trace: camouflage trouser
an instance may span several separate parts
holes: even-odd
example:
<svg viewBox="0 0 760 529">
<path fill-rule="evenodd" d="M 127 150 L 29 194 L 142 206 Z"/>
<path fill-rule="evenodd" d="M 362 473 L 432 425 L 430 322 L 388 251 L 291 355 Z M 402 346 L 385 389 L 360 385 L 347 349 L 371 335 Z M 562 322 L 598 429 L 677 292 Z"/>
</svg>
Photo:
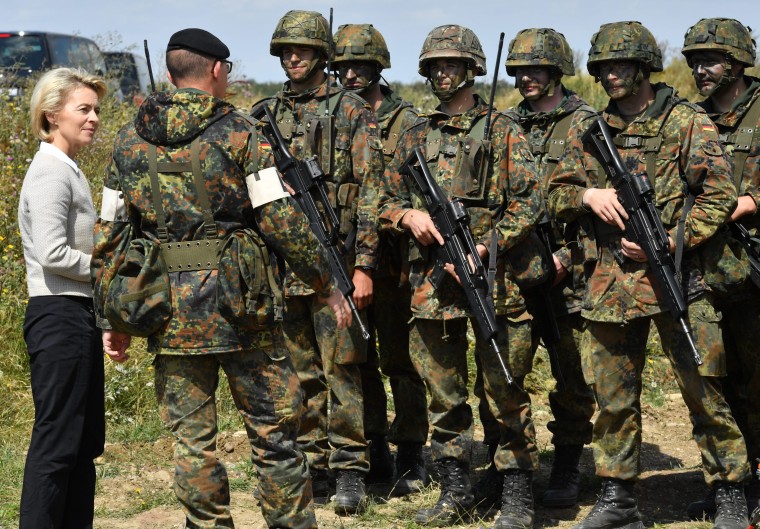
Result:
<svg viewBox="0 0 760 529">
<path fill-rule="evenodd" d="M 306 409 L 302 417 L 298 435 L 298 444 L 306 455 L 311 469 L 349 469 L 367 472 L 369 468 L 367 445 L 364 434 L 362 386 L 359 366 L 354 363 L 361 363 L 366 357 L 366 346 L 360 336 L 356 337 L 356 325 L 352 325 L 351 332 L 337 329 L 337 322 L 329 307 L 313 296 L 286 296 L 286 309 L 283 328 L 286 342 L 304 392 L 304 404 Z M 328 415 L 328 389 L 330 408 Z"/>
<path fill-rule="evenodd" d="M 733 415 L 744 436 L 750 463 L 754 463 L 760 456 L 760 299 L 754 298 L 731 304 L 722 308 L 722 322 L 726 355 L 728 377 L 724 384 L 724 391 Z M 757 291 L 752 286 L 755 296 Z"/>
<path fill-rule="evenodd" d="M 690 413 L 693 435 L 701 453 L 706 481 L 709 485 L 716 481 L 740 482 L 749 475 L 744 441 L 722 393 L 720 381 L 716 376 L 705 376 L 710 372 L 721 371 L 722 348 L 718 320 L 715 312 L 705 300 L 699 300 L 689 305 L 689 317 L 698 349 L 703 355 L 704 365 L 698 369 L 690 352 L 684 336 L 677 324 L 667 312 L 650 317 L 637 318 L 625 324 L 588 321 L 582 341 L 582 363 L 587 380 L 594 381 L 593 388 L 600 411 L 593 428 L 594 450 L 597 476 L 628 480 L 636 479 L 640 472 L 641 420 L 640 398 L 650 320 L 655 322 L 661 340 L 663 351 L 670 361 L 682 395 Z"/>
<path fill-rule="evenodd" d="M 374 300 L 368 311 L 370 327 L 375 331 L 379 342 L 379 352 L 371 336 L 367 352 L 367 362 L 361 365 L 362 381 L 364 396 L 364 426 L 366 435 L 384 435 L 388 434 L 387 399 L 380 371 L 390 379 L 395 411 L 395 418 L 390 429 L 389 440 L 396 444 L 403 443 L 426 443 L 428 433 L 426 389 L 410 358 L 409 351 L 409 321 L 411 317 L 411 290 L 409 284 L 398 286 L 398 277 L 377 277 L 374 282 Z"/>
<path fill-rule="evenodd" d="M 413 361 L 430 391 L 429 419 L 433 429 L 431 443 L 433 460 L 453 457 L 469 465 L 472 440 L 472 411 L 468 403 L 467 378 L 467 320 L 463 318 L 448 320 L 427 320 L 414 318 L 410 332 L 410 349 Z M 501 354 L 515 379 L 515 385 L 508 386 L 498 360 L 489 346 L 477 337 L 475 352 L 483 368 L 485 393 L 491 410 L 499 425 L 500 439 L 495 459 L 498 469 L 517 468 L 532 470 L 538 468 L 538 453 L 535 441 L 535 429 L 531 418 L 530 397 L 521 385 L 524 378 L 530 371 L 532 362 L 530 342 L 531 322 L 523 316 L 515 320 L 499 315 L 496 320 L 500 327 L 499 340 Z"/>
<path fill-rule="evenodd" d="M 251 350 L 246 352 L 189 356 L 157 355 L 154 362 L 156 396 L 163 422 L 176 438 L 174 454 L 175 468 L 174 490 L 185 513 L 187 528 L 205 528 L 234 527 L 230 512 L 230 494 L 226 470 L 216 456 L 217 417 L 215 396 L 221 367 L 226 374 L 233 399 L 243 419 L 252 448 L 252 460 L 259 478 L 258 492 L 264 517 L 269 527 L 316 528 L 311 486 L 305 458 L 295 445 L 301 399 L 301 390 L 292 364 L 281 343 L 268 350 Z"/>
<path fill-rule="evenodd" d="M 594 396 L 584 378 L 581 365 L 580 344 L 585 323 L 579 312 L 556 318 L 560 336 L 560 341 L 557 347 L 557 355 L 563 383 L 562 388 L 558 383 L 549 395 L 549 403 L 554 419 L 547 424 L 547 428 L 553 434 L 551 442 L 555 445 L 583 445 L 591 442 L 593 424 L 591 418 L 595 410 Z M 474 392 L 479 398 L 478 412 L 484 429 L 484 442 L 489 445 L 495 444 L 499 438 L 498 426 L 483 397 L 481 369 L 479 367 Z M 538 338 L 534 325 L 533 340 L 533 352 L 538 346 Z M 556 379 L 557 373 L 552 372 Z"/>
</svg>

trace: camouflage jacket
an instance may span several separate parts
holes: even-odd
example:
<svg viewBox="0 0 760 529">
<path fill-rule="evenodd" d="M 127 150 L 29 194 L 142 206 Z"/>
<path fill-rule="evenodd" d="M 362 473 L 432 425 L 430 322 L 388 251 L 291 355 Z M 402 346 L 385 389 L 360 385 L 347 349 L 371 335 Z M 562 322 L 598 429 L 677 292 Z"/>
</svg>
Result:
<svg viewBox="0 0 760 529">
<path fill-rule="evenodd" d="M 645 112 L 629 124 L 622 119 L 615 103 L 611 101 L 603 114 L 614 136 L 622 159 L 632 173 L 646 172 L 648 159 L 641 139 L 661 137 L 660 147 L 652 153 L 655 170 L 649 177 L 654 189 L 655 201 L 661 219 L 671 238 L 677 241 L 677 228 L 686 199 L 685 188 L 697 198 L 685 220 L 684 247 L 687 251 L 702 244 L 715 234 L 736 206 L 736 192 L 731 179 L 731 172 L 713 125 L 702 110 L 679 97 L 671 87 L 659 82 L 653 85 L 655 100 Z M 582 314 L 585 318 L 595 321 L 622 323 L 638 317 L 649 316 L 666 310 L 666 306 L 658 301 L 651 283 L 648 264 L 626 260 L 621 267 L 614 258 L 609 248 L 619 245 L 622 232 L 603 223 L 581 203 L 585 189 L 595 187 L 611 187 L 591 147 L 583 144 L 581 138 L 591 121 L 587 120 L 577 124 L 571 130 L 569 143 L 549 184 L 549 209 L 560 221 L 567 222 L 578 220 L 581 224 L 584 256 L 587 268 L 593 271 L 588 279 Z M 688 251 L 684 254 L 683 271 L 685 290 L 690 297 L 706 290 L 698 254 Z"/>
<path fill-rule="evenodd" d="M 523 239 L 529 232 L 542 214 L 539 186 L 534 172 L 533 159 L 528 145 L 515 122 L 504 114 L 496 112 L 492 115 L 491 150 L 484 182 L 472 183 L 472 176 L 464 175 L 455 181 L 453 177 L 462 140 L 468 137 L 478 120 L 486 118 L 487 106 L 480 97 L 476 97 L 476 106 L 461 115 L 450 116 L 439 110 L 433 112 L 404 133 L 396 155 L 385 171 L 379 206 L 379 230 L 394 233 L 406 233 L 400 225 L 401 218 L 411 209 L 426 211 L 422 196 L 411 187 L 399 173 L 400 168 L 416 146 L 424 146 L 431 172 L 443 190 L 451 196 L 472 196 L 472 186 L 481 190 L 482 197 L 477 206 L 467 206 L 475 242 L 490 247 L 492 230 L 496 229 L 498 268 L 494 291 L 495 306 L 498 314 L 516 314 L 525 308 L 524 301 L 506 263 L 505 252 Z M 470 316 L 463 290 L 448 276 L 437 291 L 427 279 L 433 270 L 436 258 L 430 248 L 415 244 L 410 250 L 411 271 L 410 280 L 413 288 L 412 309 L 414 316 L 422 319 L 455 318 Z M 429 143 L 429 133 L 440 132 L 440 144 Z"/>
<path fill-rule="evenodd" d="M 744 76 L 748 86 L 747 90 L 738 97 L 728 112 L 720 114 L 714 111 L 711 98 L 699 103 L 717 126 L 721 140 L 724 144 L 727 158 L 734 168 L 736 144 L 727 142 L 730 135 L 736 133 L 742 119 L 753 105 L 760 105 L 760 79 L 752 77 Z M 760 203 L 760 119 L 753 123 L 741 123 L 743 128 L 750 128 L 754 130 L 747 155 L 741 175 L 734 173 L 734 180 L 737 185 L 738 195 L 750 195 L 758 205 Z M 742 221 L 748 228 L 752 227 L 757 231 L 760 226 L 760 217 L 756 215 L 752 217 L 744 216 Z"/>
<path fill-rule="evenodd" d="M 255 172 L 262 154 L 251 131 L 251 123 L 228 103 L 194 88 L 153 94 L 141 105 L 136 120 L 118 131 L 105 183 L 106 188 L 117 191 L 123 199 L 126 215 L 107 220 L 101 218 L 96 225 L 92 269 L 97 312 L 102 321 L 103 292 L 110 273 L 104 266 L 115 246 L 130 230 L 158 243 L 158 224 L 153 202 L 149 172 L 148 144 L 158 145 L 158 162 L 190 161 L 190 141 L 200 136 L 200 162 L 210 206 L 220 237 L 242 228 L 254 228 L 260 233 L 270 249 L 287 261 L 303 280 L 325 296 L 334 288 L 327 257 L 315 239 L 304 216 L 295 210 L 290 199 L 279 199 L 253 209 L 245 180 L 246 176 Z M 255 333 L 243 333 L 234 329 L 218 311 L 216 290 L 218 269 L 170 273 L 173 316 L 163 331 L 148 338 L 149 351 L 167 354 L 205 354 L 230 352 L 255 347 L 270 347 L 278 329 Z M 169 242 L 197 240 L 207 238 L 203 213 L 192 177 L 159 174 L 164 213 Z"/>
<path fill-rule="evenodd" d="M 556 167 L 568 138 L 555 138 L 557 125 L 565 118 L 571 115 L 569 124 L 571 128 L 581 121 L 596 113 L 580 96 L 561 85 L 564 97 L 556 108 L 548 112 L 536 112 L 532 110 L 530 104 L 524 100 L 507 113 L 514 116 L 522 128 L 523 133 L 530 144 L 534 156 L 537 174 L 540 181 L 544 201 L 548 200 L 548 184 L 551 174 Z M 551 250 L 568 272 L 568 277 L 552 291 L 553 302 L 559 312 L 571 313 L 580 311 L 585 285 L 582 262 L 582 255 L 577 238 L 577 223 L 564 224 L 550 218 L 556 246 Z"/>
<path fill-rule="evenodd" d="M 344 239 L 355 227 L 356 235 L 354 248 L 349 248 L 348 265 L 375 268 L 379 244 L 376 226 L 377 191 L 372 185 L 364 185 L 365 181 L 377 181 L 382 173 L 383 161 L 380 142 L 377 131 L 377 122 L 371 109 L 360 97 L 344 90 L 336 107 L 331 107 L 330 112 L 334 118 L 333 135 L 332 171 L 330 175 L 328 155 L 320 152 L 326 144 L 318 137 L 313 150 L 309 138 L 315 127 L 314 118 L 320 117 L 320 103 L 327 99 L 326 83 L 308 92 L 297 93 L 290 90 L 287 81 L 282 90 L 275 95 L 254 105 L 252 115 L 257 116 L 262 112 L 261 105 L 267 104 L 277 119 L 279 127 L 293 155 L 299 160 L 316 154 L 328 179 L 331 201 L 340 221 L 340 232 Z M 286 278 L 286 295 L 293 296 L 308 295 L 314 292 L 290 273 Z M 330 87 L 331 101 L 341 90 L 335 87 Z"/>
<path fill-rule="evenodd" d="M 698 104 L 705 110 L 716 125 L 733 171 L 734 183 L 740 196 L 746 195 L 751 196 L 756 203 L 760 205 L 760 117 L 757 113 L 760 108 L 760 79 L 748 76 L 744 76 L 748 87 L 736 100 L 729 111 L 721 114 L 716 112 L 710 98 Z M 732 254 L 726 254 L 720 265 L 728 272 L 729 266 L 736 278 L 733 284 L 727 284 L 726 292 L 721 292 L 721 302 L 735 302 L 757 296 L 757 290 L 749 280 L 748 257 L 744 248 L 736 241 L 729 239 Z M 760 215 L 743 215 L 739 221 L 743 225 L 755 236 L 760 232 Z M 749 110 L 754 107 L 755 117 L 754 122 L 747 121 Z M 741 170 L 737 167 L 739 157 L 743 158 Z M 745 281 L 739 284 L 738 276 L 743 276 Z M 735 256 L 738 262 L 731 258 Z"/>
<path fill-rule="evenodd" d="M 385 166 L 389 165 L 395 155 L 400 138 L 404 131 L 411 127 L 420 119 L 418 113 L 411 104 L 405 101 L 388 87 L 381 84 L 380 88 L 384 97 L 382 102 L 376 113 L 383 149 L 383 153 Z M 404 281 L 408 275 L 408 256 L 409 244 L 407 236 L 394 235 L 387 233 L 380 233 L 380 243 L 377 266 L 374 277 L 385 276 L 402 276 L 400 281 Z M 381 182 L 377 181 L 373 187 L 379 191 Z"/>
</svg>

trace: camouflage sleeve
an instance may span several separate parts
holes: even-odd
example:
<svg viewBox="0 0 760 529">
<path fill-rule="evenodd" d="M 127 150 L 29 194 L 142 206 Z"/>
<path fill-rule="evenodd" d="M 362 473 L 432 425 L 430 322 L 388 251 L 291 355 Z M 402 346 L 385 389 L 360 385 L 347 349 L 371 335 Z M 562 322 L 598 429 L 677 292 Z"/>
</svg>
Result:
<svg viewBox="0 0 760 529">
<path fill-rule="evenodd" d="M 319 295 L 325 297 L 329 295 L 334 287 L 329 260 L 325 250 L 315 237 L 306 218 L 300 210 L 296 208 L 292 200 L 285 198 L 264 204 L 254 209 L 254 221 L 268 246 L 284 259 L 300 280 L 307 284 Z M 255 170 L 261 170 L 275 165 L 271 149 L 260 132 L 256 138 L 249 131 L 244 143 L 244 148 L 240 153 L 240 163 L 248 175 Z"/>
<path fill-rule="evenodd" d="M 90 277 L 93 290 L 93 300 L 97 324 L 102 329 L 111 329 L 110 324 L 104 314 L 104 305 L 109 286 L 124 258 L 129 244 L 133 237 L 134 229 L 128 218 L 103 218 L 103 210 L 94 227 L 94 247 L 91 260 Z M 104 186 L 113 192 L 119 193 L 121 188 L 115 163 L 112 159 L 107 171 Z"/>
<path fill-rule="evenodd" d="M 319 296 L 326 297 L 330 294 L 335 286 L 326 250 L 319 243 L 313 234 L 304 215 L 294 207 L 290 199 L 282 199 L 262 205 L 254 210 L 255 220 L 261 234 L 268 246 L 284 259 L 299 279 L 311 287 Z"/>
<path fill-rule="evenodd" d="M 379 245 L 377 230 L 377 215 L 378 193 L 383 172 L 383 165 L 382 146 L 378 133 L 376 118 L 368 106 L 364 106 L 355 115 L 352 120 L 351 156 L 354 179 L 361 186 L 357 203 L 357 232 L 355 249 L 356 253 L 356 266 L 375 268 Z"/>
<path fill-rule="evenodd" d="M 680 160 L 681 169 L 691 192 L 696 195 L 695 203 L 685 220 L 685 248 L 692 248 L 701 244 L 715 233 L 727 220 L 737 206 L 737 194 L 730 167 L 721 145 L 714 125 L 706 114 L 700 112 L 693 114 L 693 119 L 683 125 L 685 134 L 684 140 L 681 145 Z M 677 226 L 670 230 L 670 236 L 676 240 Z"/>
<path fill-rule="evenodd" d="M 422 127 L 414 127 L 404 132 L 399 139 L 394 157 L 388 164 L 384 171 L 378 205 L 378 230 L 399 234 L 407 231 L 399 225 L 403 217 L 412 207 L 411 196 L 405 180 L 399 172 L 400 168 L 415 146 L 422 143 Z"/>
<path fill-rule="evenodd" d="M 555 170 L 549 178 L 548 189 L 548 206 L 549 214 L 561 222 L 571 222 L 591 212 L 583 205 L 582 200 L 585 190 L 597 186 L 596 172 L 592 170 L 591 157 L 584 150 L 583 143 L 581 139 L 584 132 L 591 124 L 591 120 L 585 120 L 573 124 L 568 135 L 568 142 Z"/>
<path fill-rule="evenodd" d="M 498 163 L 498 167 L 494 167 L 494 173 L 499 175 L 499 188 L 503 197 L 503 205 L 501 218 L 494 227 L 498 233 L 498 253 L 502 254 L 525 237 L 543 212 L 539 183 L 532 154 L 527 141 L 515 124 L 503 118 L 495 120 L 492 135 L 493 146 L 496 153 L 494 163 Z M 479 242 L 488 247 L 492 231 L 488 230 Z"/>
</svg>

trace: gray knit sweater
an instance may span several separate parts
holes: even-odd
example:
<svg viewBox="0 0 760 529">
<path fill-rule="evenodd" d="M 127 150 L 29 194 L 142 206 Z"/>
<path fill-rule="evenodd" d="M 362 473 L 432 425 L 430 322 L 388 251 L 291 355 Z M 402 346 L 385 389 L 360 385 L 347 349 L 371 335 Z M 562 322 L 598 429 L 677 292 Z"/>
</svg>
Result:
<svg viewBox="0 0 760 529">
<path fill-rule="evenodd" d="M 18 217 L 26 264 L 28 289 L 30 297 L 48 295 L 69 295 L 91 297 L 92 293 L 89 274 L 91 256 L 93 248 L 93 232 L 96 216 L 89 184 L 73 160 L 53 145 L 43 142 L 28 169 L 21 190 Z"/>
</svg>

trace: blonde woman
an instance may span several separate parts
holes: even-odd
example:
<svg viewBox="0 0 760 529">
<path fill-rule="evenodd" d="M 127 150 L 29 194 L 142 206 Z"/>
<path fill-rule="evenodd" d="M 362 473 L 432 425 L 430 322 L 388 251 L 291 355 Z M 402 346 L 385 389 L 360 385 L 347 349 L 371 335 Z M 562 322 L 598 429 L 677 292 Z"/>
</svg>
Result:
<svg viewBox="0 0 760 529">
<path fill-rule="evenodd" d="M 58 68 L 43 75 L 35 87 L 31 99 L 31 128 L 41 145 L 28 169 L 21 190 L 18 217 L 26 264 L 29 301 L 24 320 L 24 334 L 30 361 L 31 386 L 35 408 L 35 420 L 25 467 L 20 512 L 20 529 L 92 528 L 95 484 L 94 459 L 102 453 L 105 439 L 103 353 L 101 334 L 95 323 L 89 274 L 96 215 L 87 179 L 77 165 L 76 158 L 81 149 L 91 143 L 99 125 L 99 102 L 106 92 L 106 83 L 80 69 Z"/>
</svg>

